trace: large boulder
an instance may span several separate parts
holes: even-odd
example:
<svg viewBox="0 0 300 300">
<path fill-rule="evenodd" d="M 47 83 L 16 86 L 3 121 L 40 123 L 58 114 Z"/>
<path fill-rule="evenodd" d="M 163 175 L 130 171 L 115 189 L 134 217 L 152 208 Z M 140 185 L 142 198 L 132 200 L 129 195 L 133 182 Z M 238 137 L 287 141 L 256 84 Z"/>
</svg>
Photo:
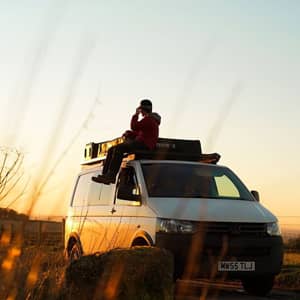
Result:
<svg viewBox="0 0 300 300">
<path fill-rule="evenodd" d="M 102 254 L 96 255 L 83 256 L 78 260 L 71 263 L 66 270 L 66 286 L 63 297 L 65 299 L 86 299 L 109 300 L 113 299 L 124 300 L 151 300 L 169 300 L 173 299 L 173 257 L 171 253 L 166 250 L 153 247 L 136 247 L 128 249 L 115 249 Z"/>
</svg>

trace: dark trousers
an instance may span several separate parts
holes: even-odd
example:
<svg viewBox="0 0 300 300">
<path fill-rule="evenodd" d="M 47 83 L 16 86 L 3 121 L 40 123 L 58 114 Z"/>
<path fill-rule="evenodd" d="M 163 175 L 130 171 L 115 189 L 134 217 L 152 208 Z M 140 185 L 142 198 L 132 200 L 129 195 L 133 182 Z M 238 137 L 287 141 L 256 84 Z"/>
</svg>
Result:
<svg viewBox="0 0 300 300">
<path fill-rule="evenodd" d="M 111 177 L 115 178 L 120 168 L 124 154 L 126 153 L 128 154 L 132 154 L 136 152 L 134 151 L 141 150 L 149 150 L 147 146 L 143 143 L 138 141 L 132 140 L 130 140 L 112 147 L 108 150 L 108 151 L 102 173 L 104 175 L 108 175 Z"/>
</svg>

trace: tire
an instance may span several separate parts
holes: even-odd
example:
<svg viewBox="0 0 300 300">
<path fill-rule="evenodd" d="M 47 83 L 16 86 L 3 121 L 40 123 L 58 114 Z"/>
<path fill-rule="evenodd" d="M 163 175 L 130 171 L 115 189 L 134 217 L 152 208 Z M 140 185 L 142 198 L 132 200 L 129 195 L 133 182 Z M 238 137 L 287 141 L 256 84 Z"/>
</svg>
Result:
<svg viewBox="0 0 300 300">
<path fill-rule="evenodd" d="M 79 259 L 80 259 L 80 258 L 83 254 L 81 246 L 79 242 L 77 240 L 72 246 L 70 252 L 69 250 L 69 254 L 68 258 L 70 263 Z"/>
<path fill-rule="evenodd" d="M 150 246 L 147 241 L 143 238 L 142 237 L 138 237 L 138 238 L 134 240 L 131 246 L 131 247 L 140 246 Z"/>
<path fill-rule="evenodd" d="M 241 280 L 243 285 L 244 289 L 248 294 L 258 296 L 266 296 L 272 289 L 274 282 L 274 278 L 276 278 L 272 275 L 268 276 L 263 276 L 244 278 Z"/>
</svg>

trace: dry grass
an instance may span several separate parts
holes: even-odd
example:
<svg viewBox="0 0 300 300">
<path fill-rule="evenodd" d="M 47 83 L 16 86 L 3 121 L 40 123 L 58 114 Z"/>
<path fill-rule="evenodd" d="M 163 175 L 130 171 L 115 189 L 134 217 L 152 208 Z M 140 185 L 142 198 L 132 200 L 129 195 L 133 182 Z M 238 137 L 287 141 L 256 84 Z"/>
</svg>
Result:
<svg viewBox="0 0 300 300">
<path fill-rule="evenodd" d="M 30 300 L 36 300 L 40 299 L 47 300 L 69 299 L 64 296 L 66 294 L 65 272 L 67 265 L 63 255 L 63 251 L 48 247 L 39 247 L 35 246 L 23 248 L 16 246 L 0 247 L 0 299 L 21 300 L 25 299 Z M 276 278 L 276 287 L 293 290 L 300 290 L 300 253 L 293 253 L 289 252 L 284 254 L 284 265 L 282 271 Z"/>
<path fill-rule="evenodd" d="M 300 291 L 300 253 L 296 252 L 295 253 L 291 252 L 288 252 L 284 254 L 284 258 L 283 267 L 281 272 L 276 278 L 276 279 L 275 283 L 277 287 L 284 289 L 288 289 L 296 291 Z"/>
<path fill-rule="evenodd" d="M 64 273 L 66 265 L 64 258 L 61 251 L 54 250 L 48 247 L 28 247 L 24 248 L 15 246 L 5 248 L 1 247 L 0 256 L 0 299 L 25 299 L 29 300 L 36 299 L 58 299 L 60 291 L 62 287 L 64 279 Z"/>
<path fill-rule="evenodd" d="M 288 266 L 292 265 L 295 266 L 299 266 L 300 269 L 300 253 L 292 253 L 288 252 L 284 254 L 284 263 L 283 261 L 284 266 Z"/>
</svg>

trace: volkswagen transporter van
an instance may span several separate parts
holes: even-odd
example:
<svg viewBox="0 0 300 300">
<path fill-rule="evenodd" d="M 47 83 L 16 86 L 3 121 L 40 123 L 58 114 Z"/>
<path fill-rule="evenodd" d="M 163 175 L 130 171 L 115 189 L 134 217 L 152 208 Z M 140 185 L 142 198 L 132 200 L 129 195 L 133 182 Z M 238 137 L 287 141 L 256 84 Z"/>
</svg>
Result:
<svg viewBox="0 0 300 300">
<path fill-rule="evenodd" d="M 107 149 L 122 140 L 118 138 L 108 142 L 88 144 L 85 149 L 85 160 L 75 183 L 66 224 L 65 236 L 66 254 L 70 260 L 78 259 L 81 255 L 107 251 L 116 247 L 151 246 L 166 248 L 174 254 L 175 276 L 191 278 L 202 276 L 213 278 L 218 276 L 239 278 L 247 292 L 258 295 L 267 294 L 272 288 L 275 275 L 280 272 L 283 254 L 283 244 L 277 218 L 259 202 L 259 194 L 255 191 L 250 192 L 236 174 L 227 167 L 216 164 L 220 156 L 216 154 L 202 154 L 200 141 L 188 140 L 160 139 L 154 151 L 141 151 L 124 159 L 115 184 L 106 185 L 94 182 L 90 179 L 101 173 Z"/>
</svg>

